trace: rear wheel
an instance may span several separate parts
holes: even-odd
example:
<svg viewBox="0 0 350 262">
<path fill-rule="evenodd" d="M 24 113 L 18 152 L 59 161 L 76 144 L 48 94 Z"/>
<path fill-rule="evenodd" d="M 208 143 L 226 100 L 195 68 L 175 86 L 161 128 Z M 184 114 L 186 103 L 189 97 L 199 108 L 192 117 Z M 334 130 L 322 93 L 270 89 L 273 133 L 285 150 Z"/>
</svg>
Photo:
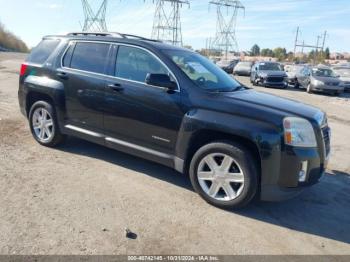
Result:
<svg viewBox="0 0 350 262">
<path fill-rule="evenodd" d="M 32 105 L 29 115 L 29 123 L 32 134 L 36 141 L 42 145 L 50 147 L 53 147 L 59 144 L 63 141 L 65 137 L 60 131 L 58 126 L 56 117 L 55 112 L 52 106 L 48 103 L 44 101 L 38 101 Z"/>
<path fill-rule="evenodd" d="M 220 208 L 240 208 L 246 205 L 252 200 L 256 193 L 257 189 L 258 179 L 256 163 L 249 150 L 238 144 L 227 141 L 221 141 L 208 144 L 199 149 L 195 154 L 191 162 L 190 169 L 190 176 L 193 187 L 200 196 L 209 203 Z"/>
</svg>

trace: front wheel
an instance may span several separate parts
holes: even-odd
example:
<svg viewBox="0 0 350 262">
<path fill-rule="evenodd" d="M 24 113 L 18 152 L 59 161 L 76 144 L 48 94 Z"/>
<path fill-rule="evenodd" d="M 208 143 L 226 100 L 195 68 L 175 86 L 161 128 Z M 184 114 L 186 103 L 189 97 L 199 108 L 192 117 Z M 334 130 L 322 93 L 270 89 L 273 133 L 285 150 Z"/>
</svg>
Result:
<svg viewBox="0 0 350 262">
<path fill-rule="evenodd" d="M 55 112 L 52 106 L 48 103 L 44 101 L 39 101 L 34 103 L 30 110 L 29 117 L 29 123 L 32 134 L 36 141 L 42 145 L 49 147 L 53 147 L 59 144 L 63 141 L 65 137 L 60 131 L 58 126 Z"/>
<path fill-rule="evenodd" d="M 312 88 L 310 82 L 307 87 L 307 93 L 310 93 L 308 94 L 312 93 Z"/>
<path fill-rule="evenodd" d="M 191 182 L 195 190 L 204 200 L 213 205 L 222 208 L 230 208 L 228 209 L 240 208 L 248 204 L 253 198 L 257 192 L 258 180 L 257 165 L 249 150 L 239 144 L 227 141 L 216 142 L 205 145 L 196 152 L 191 162 L 190 169 L 190 176 Z"/>
</svg>

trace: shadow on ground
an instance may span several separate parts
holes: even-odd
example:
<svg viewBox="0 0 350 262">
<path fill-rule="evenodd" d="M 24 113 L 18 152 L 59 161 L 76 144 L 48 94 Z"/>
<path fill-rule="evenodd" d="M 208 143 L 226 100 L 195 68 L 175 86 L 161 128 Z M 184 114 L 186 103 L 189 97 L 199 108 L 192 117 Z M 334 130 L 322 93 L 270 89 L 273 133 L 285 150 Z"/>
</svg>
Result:
<svg viewBox="0 0 350 262">
<path fill-rule="evenodd" d="M 298 197 L 289 201 L 272 203 L 264 202 L 256 202 L 240 211 L 235 211 L 236 214 L 290 229 L 339 241 L 350 244 L 350 174 L 335 170 L 330 174 L 326 174 L 322 179 L 320 183 L 306 190 Z M 188 177 L 180 174 L 166 167 L 132 156 L 81 140 L 74 138 L 70 138 L 59 150 L 75 154 L 88 156 L 94 159 L 98 159 L 133 170 L 188 190 L 193 190 Z M 208 208 L 215 208 L 208 205 Z"/>
</svg>

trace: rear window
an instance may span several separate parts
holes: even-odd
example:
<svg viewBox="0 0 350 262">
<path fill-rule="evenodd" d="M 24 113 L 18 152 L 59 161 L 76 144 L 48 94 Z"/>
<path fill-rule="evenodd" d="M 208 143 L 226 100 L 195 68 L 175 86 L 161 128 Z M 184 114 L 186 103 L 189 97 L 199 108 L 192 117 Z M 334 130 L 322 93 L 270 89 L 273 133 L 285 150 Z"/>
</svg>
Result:
<svg viewBox="0 0 350 262">
<path fill-rule="evenodd" d="M 77 43 L 74 50 L 70 65 L 71 68 L 86 71 L 103 74 L 105 70 L 106 61 L 110 45 L 101 43 Z"/>
<path fill-rule="evenodd" d="M 28 62 L 36 64 L 43 64 L 49 57 L 54 51 L 60 42 L 60 40 L 58 39 L 45 39 L 40 42 L 32 51 L 27 60 Z"/>
</svg>

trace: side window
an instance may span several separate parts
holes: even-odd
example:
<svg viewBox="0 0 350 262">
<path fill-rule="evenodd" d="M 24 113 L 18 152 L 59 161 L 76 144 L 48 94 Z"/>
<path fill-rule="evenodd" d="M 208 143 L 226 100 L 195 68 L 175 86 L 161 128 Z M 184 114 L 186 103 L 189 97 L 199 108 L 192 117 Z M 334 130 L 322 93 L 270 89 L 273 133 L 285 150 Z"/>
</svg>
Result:
<svg viewBox="0 0 350 262">
<path fill-rule="evenodd" d="M 169 72 L 164 66 L 161 62 L 148 52 L 141 49 L 132 47 L 124 46 L 119 46 L 116 64 L 116 69 L 115 76 L 126 79 L 141 82 L 145 82 L 146 77 L 148 73 L 161 74 L 169 74 Z"/>
<path fill-rule="evenodd" d="M 105 67 L 109 50 L 110 45 L 101 43 L 88 43 L 82 42 L 76 44 L 71 61 L 70 68 L 86 71 L 103 74 L 105 71 Z"/>
<path fill-rule="evenodd" d="M 70 67 L 71 65 L 71 61 L 75 45 L 72 42 L 69 46 L 68 50 L 67 51 L 64 55 L 63 62 L 63 67 Z"/>
<path fill-rule="evenodd" d="M 56 39 L 44 39 L 34 48 L 30 54 L 27 59 L 28 62 L 36 64 L 43 64 L 55 50 L 60 42 L 60 40 Z"/>
</svg>

